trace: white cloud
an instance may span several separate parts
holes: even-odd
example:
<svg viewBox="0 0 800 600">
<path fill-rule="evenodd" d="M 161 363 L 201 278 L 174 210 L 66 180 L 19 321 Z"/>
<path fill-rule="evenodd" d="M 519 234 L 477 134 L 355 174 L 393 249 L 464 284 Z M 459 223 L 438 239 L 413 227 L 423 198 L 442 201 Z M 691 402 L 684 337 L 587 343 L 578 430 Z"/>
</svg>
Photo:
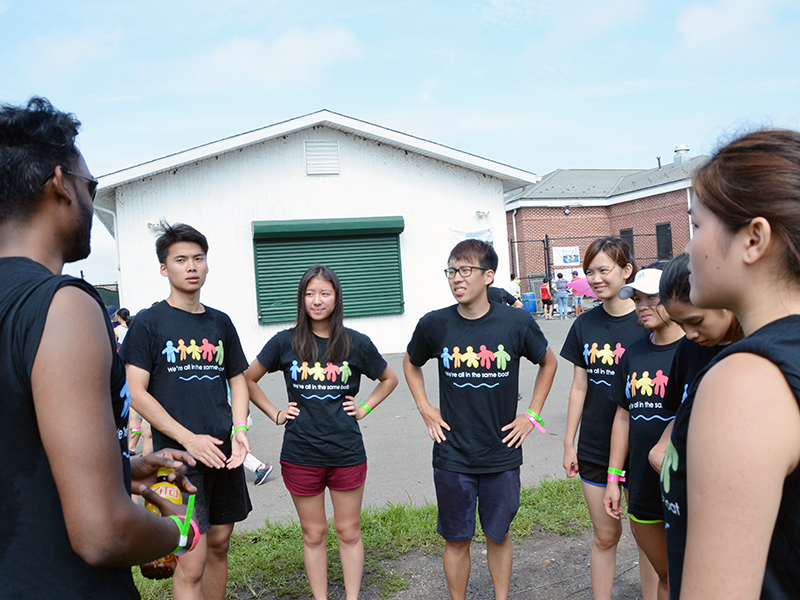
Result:
<svg viewBox="0 0 800 600">
<path fill-rule="evenodd" d="M 42 36 L 32 38 L 17 48 L 17 56 L 26 67 L 20 73 L 31 82 L 37 85 L 44 83 L 50 84 L 54 81 L 68 81 L 79 75 L 84 75 L 99 70 L 96 64 L 115 59 L 118 37 L 110 33 L 96 32 L 54 31 Z"/>
<path fill-rule="evenodd" d="M 487 0 L 486 2 L 476 7 L 475 11 L 481 20 L 490 23 L 515 28 L 527 25 L 545 16 L 549 11 L 552 0 Z"/>
<path fill-rule="evenodd" d="M 332 25 L 309 29 L 293 28 L 269 43 L 255 37 L 235 37 L 200 58 L 189 70 L 195 89 L 199 84 L 204 88 L 235 86 L 237 90 L 299 89 L 319 82 L 328 69 L 338 64 L 361 59 L 362 49 L 357 39 L 349 30 L 341 26 Z"/>
<path fill-rule="evenodd" d="M 678 28 L 681 38 L 678 51 L 688 57 L 726 58 L 729 62 L 731 55 L 768 55 L 778 51 L 780 35 L 776 36 L 776 29 L 770 26 L 774 24 L 776 8 L 785 0 L 761 0 L 757 3 L 750 0 L 719 0 L 713 4 L 695 4 L 685 9 L 679 18 Z"/>
</svg>

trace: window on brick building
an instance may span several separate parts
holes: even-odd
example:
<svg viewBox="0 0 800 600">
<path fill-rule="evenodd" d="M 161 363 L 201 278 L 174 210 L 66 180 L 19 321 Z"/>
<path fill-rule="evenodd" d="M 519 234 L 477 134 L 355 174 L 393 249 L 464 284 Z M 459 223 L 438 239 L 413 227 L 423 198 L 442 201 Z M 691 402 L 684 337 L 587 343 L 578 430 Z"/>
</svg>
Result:
<svg viewBox="0 0 800 600">
<path fill-rule="evenodd" d="M 631 255 L 635 256 L 634 244 L 634 240 L 633 229 L 624 229 L 620 230 L 620 238 L 626 243 L 627 243 L 631 250 Z"/>
<path fill-rule="evenodd" d="M 673 258 L 673 246 L 671 228 L 671 223 L 665 223 L 661 224 L 657 224 L 656 229 L 657 255 L 658 260 L 667 260 Z"/>
</svg>

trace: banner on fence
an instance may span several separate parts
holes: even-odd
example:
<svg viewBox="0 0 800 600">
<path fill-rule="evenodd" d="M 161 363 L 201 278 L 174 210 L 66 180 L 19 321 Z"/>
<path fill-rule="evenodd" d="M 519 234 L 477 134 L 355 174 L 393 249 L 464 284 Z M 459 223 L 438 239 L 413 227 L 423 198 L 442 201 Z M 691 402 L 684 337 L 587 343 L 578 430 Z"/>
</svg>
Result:
<svg viewBox="0 0 800 600">
<path fill-rule="evenodd" d="M 579 246 L 574 246 L 572 247 L 553 247 L 553 262 L 554 266 L 564 266 L 571 267 L 580 265 L 579 250 Z"/>
</svg>

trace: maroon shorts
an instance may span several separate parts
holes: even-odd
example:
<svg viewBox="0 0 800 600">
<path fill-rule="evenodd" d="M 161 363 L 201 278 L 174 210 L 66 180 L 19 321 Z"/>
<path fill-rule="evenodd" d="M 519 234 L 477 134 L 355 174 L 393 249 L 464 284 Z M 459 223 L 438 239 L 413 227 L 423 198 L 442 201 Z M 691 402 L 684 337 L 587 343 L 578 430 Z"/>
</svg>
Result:
<svg viewBox="0 0 800 600">
<path fill-rule="evenodd" d="M 345 467 L 319 467 L 299 465 L 281 460 L 280 462 L 282 476 L 286 487 L 291 494 L 299 496 L 314 496 L 324 492 L 325 487 L 335 491 L 343 491 L 355 489 L 361 486 L 365 483 L 367 471 L 367 461 L 358 465 Z"/>
</svg>

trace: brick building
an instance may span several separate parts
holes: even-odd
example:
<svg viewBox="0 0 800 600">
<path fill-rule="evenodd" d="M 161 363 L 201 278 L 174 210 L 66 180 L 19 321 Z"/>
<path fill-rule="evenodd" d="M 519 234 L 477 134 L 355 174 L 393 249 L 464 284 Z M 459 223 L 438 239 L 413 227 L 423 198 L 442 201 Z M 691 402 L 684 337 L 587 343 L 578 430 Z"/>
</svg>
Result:
<svg viewBox="0 0 800 600">
<path fill-rule="evenodd" d="M 509 242 L 510 270 L 521 277 L 524 293 L 537 290 L 543 276 L 554 277 L 556 272 L 563 272 L 568 279 L 572 270 L 582 271 L 580 266 L 587 247 L 595 239 L 605 236 L 621 236 L 632 245 L 635 257 L 641 266 L 682 252 L 690 238 L 690 220 L 688 214 L 692 171 L 708 159 L 703 156 L 691 158 L 687 146 L 677 146 L 673 163 L 648 170 L 624 170 L 560 169 L 543 176 L 540 181 L 508 194 L 506 198 L 506 213 Z"/>
</svg>

